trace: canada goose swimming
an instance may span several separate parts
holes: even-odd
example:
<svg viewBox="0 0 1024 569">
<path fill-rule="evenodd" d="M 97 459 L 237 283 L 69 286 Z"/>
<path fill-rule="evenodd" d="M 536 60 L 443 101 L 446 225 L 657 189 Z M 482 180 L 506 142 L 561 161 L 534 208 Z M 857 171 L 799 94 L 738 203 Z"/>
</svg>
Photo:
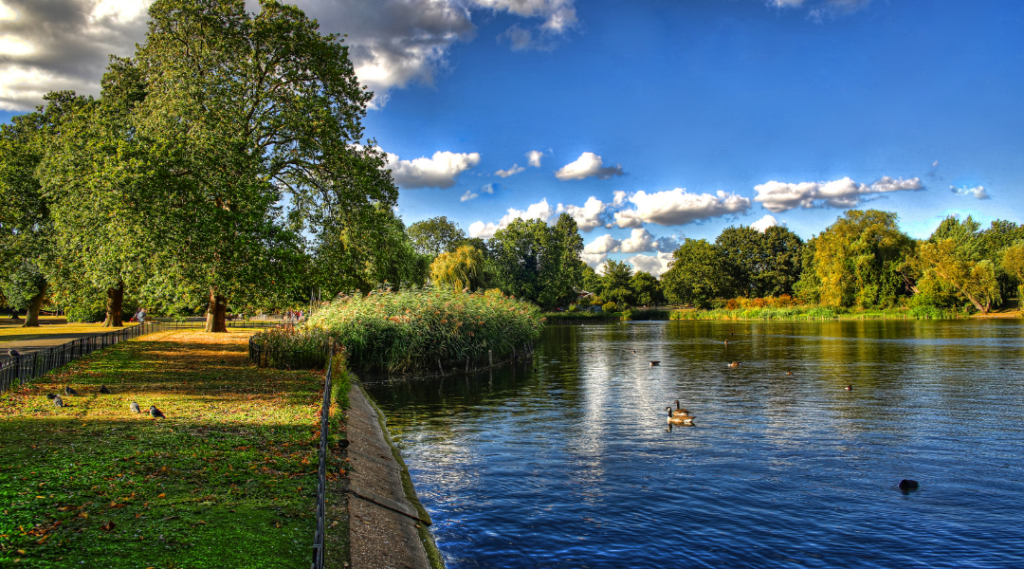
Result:
<svg viewBox="0 0 1024 569">
<path fill-rule="evenodd" d="M 658 366 L 660 363 L 660 361 L 651 361 L 650 364 L 651 367 Z"/>
<path fill-rule="evenodd" d="M 673 411 L 671 407 L 666 407 L 668 414 L 667 418 L 667 422 L 674 425 L 692 425 L 693 423 L 694 417 L 688 415 L 684 416 L 680 415 L 673 415 Z"/>
<path fill-rule="evenodd" d="M 679 416 L 688 417 L 690 416 L 688 412 L 685 408 L 681 408 L 679 400 L 675 400 L 676 409 L 673 410 L 673 416 Z"/>
<path fill-rule="evenodd" d="M 735 368 L 736 368 L 740 367 L 740 363 L 739 361 L 735 361 L 728 364 L 728 367 Z"/>
</svg>

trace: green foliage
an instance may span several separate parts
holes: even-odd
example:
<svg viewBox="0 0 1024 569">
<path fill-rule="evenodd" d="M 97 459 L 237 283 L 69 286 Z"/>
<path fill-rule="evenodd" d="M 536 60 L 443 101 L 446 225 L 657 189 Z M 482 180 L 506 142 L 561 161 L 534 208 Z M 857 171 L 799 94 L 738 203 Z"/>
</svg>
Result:
<svg viewBox="0 0 1024 569">
<path fill-rule="evenodd" d="M 634 292 L 631 287 L 632 270 L 630 266 L 624 262 L 609 259 L 605 262 L 601 293 L 604 298 L 612 304 L 620 305 L 624 307 L 635 303 Z"/>
<path fill-rule="evenodd" d="M 26 310 L 32 302 L 45 292 L 48 282 L 36 263 L 25 258 L 19 266 L 13 267 L 13 271 L 8 273 L 6 277 L 0 281 L 0 289 L 8 306 L 18 310 Z"/>
<path fill-rule="evenodd" d="M 608 313 L 616 312 L 618 309 L 618 305 L 613 301 L 609 301 L 602 305 L 602 311 Z"/>
<path fill-rule="evenodd" d="M 1002 252 L 1001 264 L 1003 269 L 1017 284 L 1017 292 L 1019 300 L 1024 300 L 1024 241 L 1017 241 L 1012 245 L 1005 248 Z"/>
<path fill-rule="evenodd" d="M 575 300 L 582 283 L 585 265 L 578 259 L 583 249 L 583 240 L 572 217 L 563 213 L 552 228 L 541 220 L 528 220 L 516 219 L 506 227 L 496 232 L 490 243 L 492 255 L 491 263 L 498 287 L 508 294 L 535 302 L 543 306 L 554 306 L 565 305 Z"/>
<path fill-rule="evenodd" d="M 898 229 L 896 214 L 874 210 L 851 210 L 808 243 L 808 254 L 803 257 L 803 280 L 794 287 L 800 298 L 832 307 L 858 307 L 889 306 L 896 304 L 899 296 L 909 294 L 904 273 L 913 250 L 913 241 Z"/>
<path fill-rule="evenodd" d="M 662 277 L 662 287 L 669 300 L 676 303 L 689 304 L 699 307 L 708 307 L 712 299 L 727 295 L 731 289 L 731 276 L 724 268 L 726 261 L 720 250 L 705 240 L 687 239 L 673 254 L 674 260 L 670 268 Z"/>
<path fill-rule="evenodd" d="M 448 221 L 446 216 L 439 216 L 411 224 L 407 232 L 416 250 L 420 254 L 434 258 L 445 252 L 454 252 L 465 238 L 465 233 L 458 225 L 453 222 Z M 481 251 L 485 249 L 478 247 Z"/>
<path fill-rule="evenodd" d="M 970 217 L 962 221 L 949 216 L 939 226 L 928 241 L 920 243 L 915 263 L 918 269 L 922 272 L 921 289 L 937 297 L 951 293 L 971 303 L 979 312 L 986 313 L 1001 300 L 1001 288 L 999 280 L 1002 264 L 985 257 L 984 242 L 979 233 L 980 225 Z"/>
<path fill-rule="evenodd" d="M 431 289 L 423 291 L 406 291 L 342 298 L 312 315 L 305 328 L 312 334 L 326 333 L 345 349 L 350 369 L 377 372 L 403 373 L 408 372 L 433 373 L 441 364 L 445 371 L 462 370 L 469 360 L 472 368 L 487 364 L 490 349 L 496 363 L 539 337 L 542 324 L 538 309 L 533 304 L 490 292 L 469 294 L 442 289 Z"/>
<path fill-rule="evenodd" d="M 629 285 L 636 305 L 650 306 L 665 303 L 665 298 L 658 280 L 650 274 L 642 271 L 637 271 L 630 280 Z"/>
<path fill-rule="evenodd" d="M 431 277 L 436 285 L 447 287 L 455 291 L 461 291 L 467 288 L 475 291 L 479 283 L 479 276 L 482 272 L 484 261 L 483 255 L 479 250 L 467 245 L 459 246 L 454 252 L 445 252 L 436 257 L 431 266 Z"/>
</svg>

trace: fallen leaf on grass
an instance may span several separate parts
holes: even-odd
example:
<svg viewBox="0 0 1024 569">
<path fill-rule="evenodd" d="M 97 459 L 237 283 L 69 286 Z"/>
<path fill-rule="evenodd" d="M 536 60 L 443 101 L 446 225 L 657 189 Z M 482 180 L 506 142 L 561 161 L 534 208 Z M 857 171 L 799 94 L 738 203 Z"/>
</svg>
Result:
<svg viewBox="0 0 1024 569">
<path fill-rule="evenodd" d="M 163 498 L 165 497 L 165 493 L 162 493 L 158 495 L 158 498 Z"/>
<path fill-rule="evenodd" d="M 115 524 L 111 521 L 108 521 L 108 522 L 100 526 L 101 529 L 105 531 L 111 531 L 115 528 Z"/>
</svg>

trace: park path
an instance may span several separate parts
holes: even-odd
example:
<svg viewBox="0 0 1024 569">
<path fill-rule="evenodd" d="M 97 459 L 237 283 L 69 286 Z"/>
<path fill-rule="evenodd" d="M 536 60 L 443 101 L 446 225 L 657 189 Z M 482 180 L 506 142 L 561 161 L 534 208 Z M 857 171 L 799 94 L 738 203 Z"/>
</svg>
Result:
<svg viewBox="0 0 1024 569">
<path fill-rule="evenodd" d="M 0 336 L 0 364 L 8 359 L 7 350 L 14 349 L 23 354 L 28 354 L 43 349 L 63 344 L 77 339 L 99 335 L 109 332 L 119 330 L 124 328 L 109 328 L 99 332 L 95 331 L 42 334 L 34 333 L 34 329 L 26 329 L 24 334 Z M 62 324 L 50 324 L 45 327 L 51 329 Z M 132 326 L 125 324 L 124 329 Z"/>
</svg>

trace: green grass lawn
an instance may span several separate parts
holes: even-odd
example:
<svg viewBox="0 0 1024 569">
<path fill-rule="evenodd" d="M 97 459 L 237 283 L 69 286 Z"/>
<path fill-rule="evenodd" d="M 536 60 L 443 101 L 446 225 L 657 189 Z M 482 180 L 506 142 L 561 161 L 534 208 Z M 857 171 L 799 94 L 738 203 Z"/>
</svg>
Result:
<svg viewBox="0 0 1024 569">
<path fill-rule="evenodd" d="M 96 335 L 118 330 L 123 328 L 103 328 L 100 324 L 92 323 L 64 323 L 62 318 L 59 322 L 43 322 L 41 317 L 41 326 L 27 328 L 21 327 L 21 322 L 13 323 L 8 320 L 0 319 L 0 343 L 26 341 L 44 339 L 54 335 L 69 334 L 79 334 Z M 134 326 L 138 324 L 125 322 L 125 327 Z"/>
<path fill-rule="evenodd" d="M 247 332 L 233 331 L 224 335 L 184 331 L 158 333 L 110 347 L 0 399 L 0 566 L 136 568 L 294 568 L 309 564 L 314 528 L 319 407 L 322 373 L 253 368 L 246 360 Z M 44 395 L 72 384 L 79 394 L 63 398 L 68 407 L 57 410 Z M 153 420 L 145 412 L 152 403 L 166 414 L 167 420 Z M 128 412 L 132 399 L 144 409 L 142 415 Z M 113 394 L 98 394 L 99 385 L 106 385 Z M 334 478 L 342 465 L 335 463 L 330 469 Z"/>
</svg>

